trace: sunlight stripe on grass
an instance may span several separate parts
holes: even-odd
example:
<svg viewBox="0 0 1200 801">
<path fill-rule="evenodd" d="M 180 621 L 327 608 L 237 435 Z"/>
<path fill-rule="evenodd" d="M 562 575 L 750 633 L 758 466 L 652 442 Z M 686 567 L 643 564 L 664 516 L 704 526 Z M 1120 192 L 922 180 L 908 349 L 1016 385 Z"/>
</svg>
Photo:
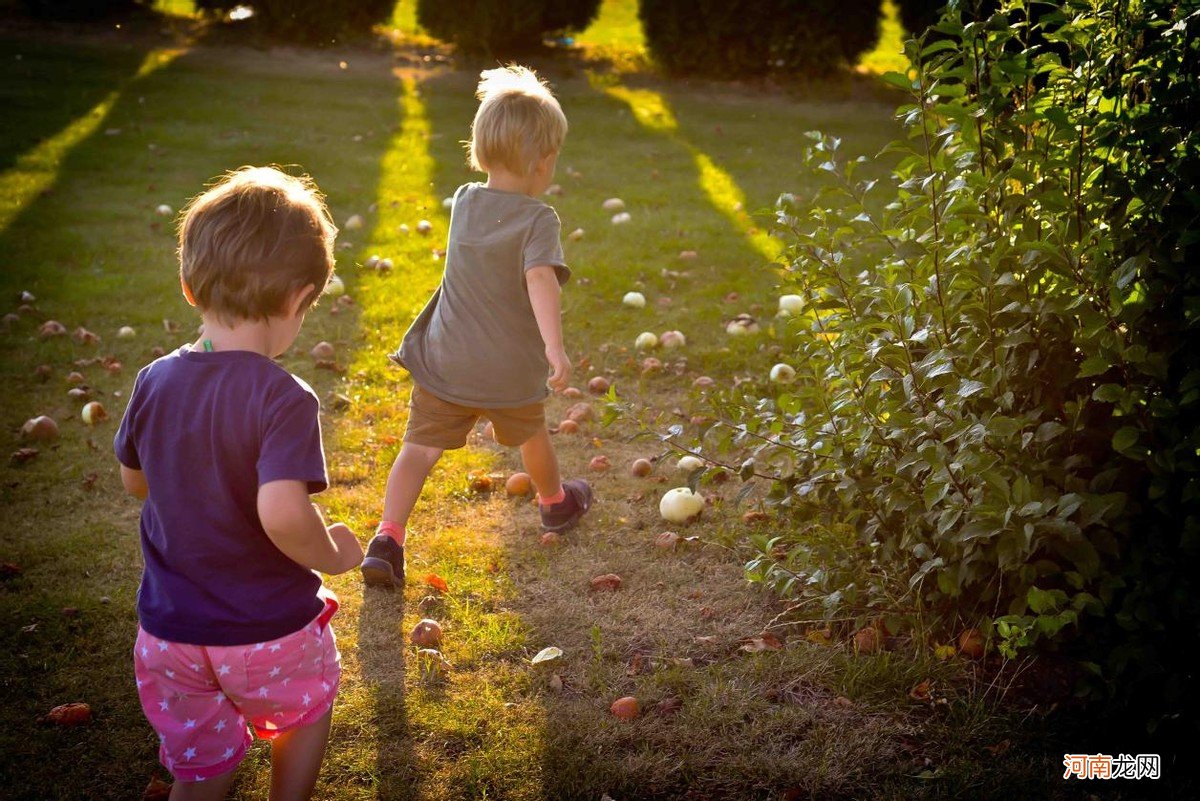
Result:
<svg viewBox="0 0 1200 801">
<path fill-rule="evenodd" d="M 54 183 L 64 158 L 71 150 L 97 131 L 129 84 L 145 77 L 169 64 L 182 53 L 182 49 L 160 49 L 147 54 L 136 73 L 110 92 L 94 106 L 53 136 L 43 141 L 19 157 L 13 167 L 0 174 L 0 232 L 4 232 L 20 212 Z"/>
<path fill-rule="evenodd" d="M 783 250 L 780 242 L 758 227 L 745 210 L 746 196 L 731 174 L 686 138 L 668 101 L 661 93 L 648 89 L 635 89 L 620 85 L 610 85 L 602 88 L 607 95 L 626 104 L 637 121 L 646 130 L 664 135 L 688 151 L 697 169 L 699 185 L 712 206 L 733 223 L 751 246 L 768 262 L 778 260 Z"/>
</svg>

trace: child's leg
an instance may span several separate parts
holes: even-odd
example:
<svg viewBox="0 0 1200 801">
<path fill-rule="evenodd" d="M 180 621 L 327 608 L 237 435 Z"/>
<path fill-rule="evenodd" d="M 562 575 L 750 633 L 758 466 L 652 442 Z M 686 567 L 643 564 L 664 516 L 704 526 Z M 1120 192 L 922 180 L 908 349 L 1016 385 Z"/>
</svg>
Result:
<svg viewBox="0 0 1200 801">
<path fill-rule="evenodd" d="M 169 797 L 170 801 L 220 801 L 224 799 L 233 782 L 236 772 L 236 768 L 228 772 L 202 781 L 192 782 L 174 781 Z"/>
<path fill-rule="evenodd" d="M 386 487 L 382 522 L 395 524 L 403 532 L 428 475 L 443 453 L 442 449 L 405 442 L 391 469 Z M 402 536 L 397 540 L 403 545 Z"/>
<path fill-rule="evenodd" d="M 562 500 L 563 492 L 558 462 L 548 431 L 544 426 L 536 434 L 521 445 L 520 450 L 523 463 L 532 480 L 541 501 L 547 503 Z"/>
<path fill-rule="evenodd" d="M 287 731 L 272 740 L 272 771 L 270 797 L 271 801 L 290 801 L 310 798 L 318 776 L 330 732 L 332 708 L 320 718 L 309 725 Z"/>
</svg>

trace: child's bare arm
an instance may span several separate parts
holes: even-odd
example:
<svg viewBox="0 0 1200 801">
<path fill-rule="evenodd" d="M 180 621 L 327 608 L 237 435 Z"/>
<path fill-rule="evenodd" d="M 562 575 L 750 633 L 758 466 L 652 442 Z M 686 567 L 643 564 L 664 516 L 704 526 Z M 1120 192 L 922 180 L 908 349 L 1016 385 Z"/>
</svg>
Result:
<svg viewBox="0 0 1200 801">
<path fill-rule="evenodd" d="M 269 538 L 284 554 L 301 565 L 331 575 L 345 572 L 359 565 L 362 560 L 362 548 L 352 531 L 342 523 L 336 523 L 326 527 L 317 511 L 310 503 L 306 484 L 301 481 L 279 480 L 260 485 L 257 498 L 257 508 L 260 520 Z"/>
<path fill-rule="evenodd" d="M 141 500 L 145 500 L 148 495 L 148 485 L 143 471 L 133 469 L 121 464 L 120 467 L 120 472 L 122 483 L 126 491 L 130 494 Z"/>
<path fill-rule="evenodd" d="M 537 266 L 526 270 L 525 275 L 527 288 L 533 310 L 545 347 L 546 355 L 552 370 L 548 383 L 552 390 L 559 391 L 567 387 L 571 366 L 563 345 L 561 314 L 561 291 L 556 270 L 553 266 Z"/>
</svg>

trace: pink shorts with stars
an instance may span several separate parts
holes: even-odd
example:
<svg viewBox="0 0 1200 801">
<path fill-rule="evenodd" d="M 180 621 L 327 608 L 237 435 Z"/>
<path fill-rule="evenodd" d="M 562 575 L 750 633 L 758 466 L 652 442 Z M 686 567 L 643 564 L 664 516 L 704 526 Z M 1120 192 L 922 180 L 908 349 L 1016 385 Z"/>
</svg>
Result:
<svg viewBox="0 0 1200 801">
<path fill-rule="evenodd" d="M 313 621 L 294 633 L 263 643 L 233 646 L 199 646 L 160 640 L 139 628 L 134 651 L 134 667 L 142 709 L 160 739 L 160 761 L 179 782 L 201 781 L 234 770 L 253 741 L 249 726 L 260 738 L 271 739 L 283 732 L 315 722 L 333 706 L 340 678 L 340 659 L 330 621 L 339 606 L 335 598 L 325 597 L 326 608 Z"/>
</svg>

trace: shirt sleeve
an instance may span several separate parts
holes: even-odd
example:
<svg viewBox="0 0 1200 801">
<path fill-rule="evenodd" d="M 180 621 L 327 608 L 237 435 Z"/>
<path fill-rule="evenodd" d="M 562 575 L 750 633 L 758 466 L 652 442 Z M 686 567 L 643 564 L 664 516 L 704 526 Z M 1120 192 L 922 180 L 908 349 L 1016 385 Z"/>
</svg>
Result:
<svg viewBox="0 0 1200 801">
<path fill-rule="evenodd" d="M 319 418 L 319 402 L 312 393 L 297 385 L 269 408 L 257 466 L 259 485 L 279 480 L 296 480 L 305 482 L 309 493 L 319 492 L 327 488 L 328 482 Z"/>
<path fill-rule="evenodd" d="M 127 468 L 135 470 L 141 470 L 141 462 L 136 447 L 135 433 L 137 412 L 141 404 L 141 388 L 144 371 L 139 371 L 126 409 L 114 438 L 114 451 L 119 462 Z"/>
<path fill-rule="evenodd" d="M 523 254 L 525 271 L 538 266 L 551 266 L 555 267 L 560 286 L 567 283 L 572 273 L 566 264 L 560 238 L 560 221 L 553 209 L 546 207 L 535 218 L 525 245 Z"/>
</svg>

